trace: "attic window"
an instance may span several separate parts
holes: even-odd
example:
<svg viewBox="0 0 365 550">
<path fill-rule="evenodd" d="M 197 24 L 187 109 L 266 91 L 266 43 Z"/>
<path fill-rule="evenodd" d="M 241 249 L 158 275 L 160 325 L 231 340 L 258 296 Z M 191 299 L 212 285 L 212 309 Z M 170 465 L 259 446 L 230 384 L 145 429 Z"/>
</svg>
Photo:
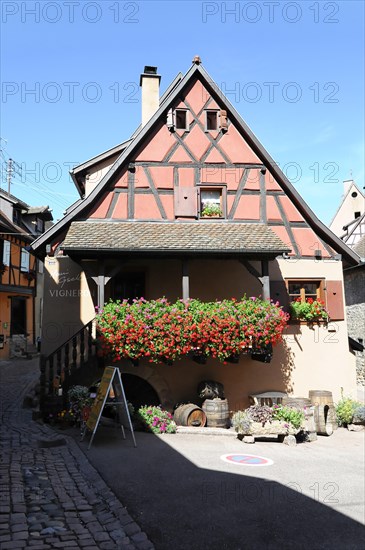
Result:
<svg viewBox="0 0 365 550">
<path fill-rule="evenodd" d="M 361 216 L 361 212 L 357 211 L 353 213 L 355 214 L 354 215 L 355 219 L 359 218 Z"/>
<path fill-rule="evenodd" d="M 188 130 L 187 117 L 187 110 L 180 109 L 176 109 L 175 114 L 175 125 L 176 129 L 179 129 Z"/>
<path fill-rule="evenodd" d="M 356 198 L 358 195 L 359 194 L 355 191 L 351 193 L 351 196 L 354 198 Z"/>
<path fill-rule="evenodd" d="M 224 218 L 226 214 L 226 190 L 225 186 L 216 186 L 218 185 L 207 186 L 203 184 L 199 189 L 199 194 L 200 218 Z"/>
<path fill-rule="evenodd" d="M 218 112 L 214 110 L 207 110 L 206 113 L 206 131 L 215 130 L 219 129 L 218 128 Z"/>
</svg>

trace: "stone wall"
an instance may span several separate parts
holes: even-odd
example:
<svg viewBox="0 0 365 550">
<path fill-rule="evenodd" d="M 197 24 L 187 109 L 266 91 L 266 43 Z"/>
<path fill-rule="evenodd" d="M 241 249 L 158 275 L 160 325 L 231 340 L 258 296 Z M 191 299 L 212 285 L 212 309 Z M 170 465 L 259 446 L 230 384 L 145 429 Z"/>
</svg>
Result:
<svg viewBox="0 0 365 550">
<path fill-rule="evenodd" d="M 365 268 L 361 267 L 344 273 L 347 319 L 349 336 L 358 341 L 365 343 Z M 365 387 L 365 352 L 359 352 L 355 351 L 356 359 L 357 384 Z"/>
</svg>

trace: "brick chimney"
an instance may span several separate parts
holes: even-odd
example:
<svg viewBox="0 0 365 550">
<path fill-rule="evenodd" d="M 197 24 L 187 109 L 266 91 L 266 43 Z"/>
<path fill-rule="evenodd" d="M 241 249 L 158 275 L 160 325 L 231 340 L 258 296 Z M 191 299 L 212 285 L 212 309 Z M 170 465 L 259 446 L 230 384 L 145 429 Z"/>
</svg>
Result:
<svg viewBox="0 0 365 550">
<path fill-rule="evenodd" d="M 146 124 L 159 108 L 159 87 L 161 76 L 157 74 L 157 67 L 149 66 L 145 66 L 143 72 L 140 77 L 140 85 L 142 88 L 142 128 Z"/>
</svg>

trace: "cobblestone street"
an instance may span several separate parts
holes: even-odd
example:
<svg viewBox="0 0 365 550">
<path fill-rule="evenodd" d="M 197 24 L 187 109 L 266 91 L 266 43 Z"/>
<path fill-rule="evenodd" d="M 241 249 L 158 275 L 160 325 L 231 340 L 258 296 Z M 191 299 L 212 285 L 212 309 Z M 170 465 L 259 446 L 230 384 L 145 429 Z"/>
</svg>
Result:
<svg viewBox="0 0 365 550">
<path fill-rule="evenodd" d="M 46 425 L 32 420 L 32 411 L 22 407 L 24 397 L 39 379 L 38 358 L 30 360 L 16 360 L 0 362 L 1 435 L 0 444 L 1 453 L 0 474 L 1 491 L 0 510 L 0 546 L 2 550 L 30 548 L 34 550 L 57 548 L 92 550 L 102 549 L 145 550 L 155 548 L 89 462 L 72 438 L 56 432 Z"/>
</svg>

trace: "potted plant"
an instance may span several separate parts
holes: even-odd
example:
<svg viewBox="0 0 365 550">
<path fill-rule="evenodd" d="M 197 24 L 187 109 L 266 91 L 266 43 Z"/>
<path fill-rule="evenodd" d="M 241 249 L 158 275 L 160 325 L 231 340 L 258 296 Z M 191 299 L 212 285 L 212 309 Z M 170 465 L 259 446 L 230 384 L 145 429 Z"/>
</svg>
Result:
<svg viewBox="0 0 365 550">
<path fill-rule="evenodd" d="M 174 422 L 172 414 L 158 406 L 149 406 L 147 405 L 139 408 L 137 414 L 137 418 L 142 424 L 144 428 L 148 431 L 156 434 L 171 433 L 176 433 L 176 423 Z"/>
<path fill-rule="evenodd" d="M 304 422 L 305 416 L 303 411 L 288 406 L 276 405 L 272 407 L 267 406 L 254 405 L 243 411 L 237 411 L 232 418 L 232 423 L 235 430 L 240 436 L 253 435 L 257 436 L 266 435 L 294 435 L 299 432 Z"/>
<path fill-rule="evenodd" d="M 36 271 L 34 270 L 30 270 L 24 274 L 27 280 L 31 282 L 32 281 L 36 279 Z"/>
<path fill-rule="evenodd" d="M 325 307 L 324 301 L 318 299 L 308 298 L 303 301 L 301 297 L 298 297 L 296 300 L 291 302 L 290 305 L 291 318 L 294 320 L 305 321 L 310 323 L 313 322 L 323 321 L 327 322 L 329 319 L 329 314 Z"/>
<path fill-rule="evenodd" d="M 209 203 L 204 206 L 202 211 L 201 214 L 202 217 L 222 217 L 222 211 L 219 204 Z"/>
<path fill-rule="evenodd" d="M 93 401 L 90 395 L 89 389 L 85 386 L 75 385 L 68 390 L 67 395 L 70 405 L 70 410 L 74 417 L 74 422 L 81 423 L 84 417 L 85 412 L 89 409 Z"/>
</svg>

